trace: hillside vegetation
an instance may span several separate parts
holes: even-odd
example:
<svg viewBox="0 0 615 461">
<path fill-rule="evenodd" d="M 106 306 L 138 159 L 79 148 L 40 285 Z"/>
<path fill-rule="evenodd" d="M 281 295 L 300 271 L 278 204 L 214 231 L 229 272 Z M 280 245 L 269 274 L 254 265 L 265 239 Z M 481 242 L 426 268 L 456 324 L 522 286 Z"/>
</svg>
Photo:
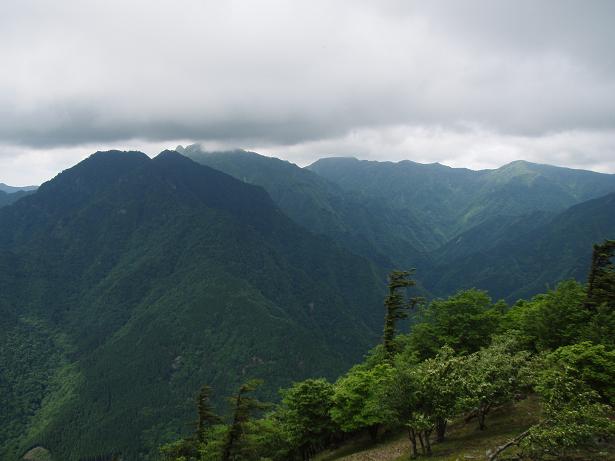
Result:
<svg viewBox="0 0 615 461">
<path fill-rule="evenodd" d="M 489 429 L 492 409 L 510 404 L 510 396 L 530 395 L 542 410 L 537 421 L 553 420 L 565 425 L 539 426 L 518 449 L 537 457 L 548 435 L 569 426 L 582 435 L 566 436 L 572 447 L 610 434 L 604 419 L 611 398 L 613 335 L 610 240 L 615 236 L 615 176 L 517 162 L 496 170 L 476 172 L 437 165 L 366 162 L 350 159 L 327 159 L 307 168 L 245 151 L 208 153 L 191 146 L 164 152 L 152 159 L 140 152 L 98 152 L 34 190 L 0 207 L 0 460 L 45 457 L 58 461 L 159 460 L 273 460 L 312 459 L 316 454 L 364 436 L 379 439 L 402 432 L 421 455 L 420 439 L 432 442 L 434 454 L 467 414 L 477 411 L 474 421 Z M 498 379 L 484 377 L 488 363 L 507 377 L 495 404 L 482 407 L 473 389 Z M 589 425 L 586 433 L 547 404 L 552 398 Z M 571 401 L 569 391 L 547 394 L 561 380 L 583 399 Z M 592 262 L 591 245 L 607 241 Z M 561 377 L 559 373 L 567 367 L 583 372 Z M 587 358 L 588 365 L 569 361 L 577 355 Z M 397 270 L 416 266 L 417 272 Z M 386 305 L 383 329 L 382 299 Z"/>
<path fill-rule="evenodd" d="M 175 436 L 190 413 L 192 397 L 202 382 L 210 382 L 218 389 L 232 389 L 248 375 L 268 380 L 260 395 L 273 398 L 278 387 L 314 374 L 332 378 L 362 356 L 361 352 L 377 339 L 378 314 L 372 307 L 382 296 L 381 284 L 370 262 L 302 229 L 282 213 L 261 188 L 249 185 L 169 151 L 152 160 L 140 153 L 105 152 L 96 154 L 42 186 L 36 193 L 0 210 L 0 323 L 2 375 L 0 381 L 0 459 L 15 459 L 33 445 L 42 445 L 63 461 L 119 451 L 132 460 L 153 453 L 160 442 Z"/>
<path fill-rule="evenodd" d="M 415 285 L 410 272 L 393 271 L 389 278 L 382 343 L 370 351 L 365 360 L 331 383 L 322 378 L 300 381 L 281 391 L 281 402 L 263 413 L 267 406 L 249 396 L 259 383 L 249 381 L 231 398 L 233 413 L 228 422 L 221 422 L 208 406 L 208 386 L 197 400 L 198 414 L 195 434 L 160 448 L 165 459 L 174 461 L 245 460 L 398 460 L 422 457 L 433 459 L 502 459 L 553 460 L 615 459 L 615 270 L 615 240 L 594 246 L 589 280 L 586 287 L 572 280 L 561 282 L 556 289 L 509 307 L 502 302 L 493 303 L 485 291 L 469 290 L 425 304 L 419 299 L 406 297 L 405 290 Z M 417 320 L 409 334 L 396 335 L 396 323 L 411 312 Z M 405 440 L 391 435 L 403 432 Z"/>
<path fill-rule="evenodd" d="M 179 150 L 194 160 L 225 172 L 245 182 L 262 186 L 285 213 L 299 224 L 313 232 L 330 238 L 340 245 L 373 261 L 383 275 L 397 267 L 416 267 L 423 276 L 420 281 L 423 295 L 447 296 L 459 290 L 475 287 L 488 290 L 494 298 L 503 298 L 510 302 L 539 293 L 566 278 L 585 280 L 589 263 L 588 249 L 594 242 L 615 236 L 615 175 L 541 165 L 518 161 L 494 170 L 473 171 L 435 164 L 427 165 L 406 161 L 396 163 L 363 161 L 351 158 L 329 158 L 320 160 L 304 169 L 291 163 L 245 151 L 205 152 L 194 145 Z"/>
</svg>

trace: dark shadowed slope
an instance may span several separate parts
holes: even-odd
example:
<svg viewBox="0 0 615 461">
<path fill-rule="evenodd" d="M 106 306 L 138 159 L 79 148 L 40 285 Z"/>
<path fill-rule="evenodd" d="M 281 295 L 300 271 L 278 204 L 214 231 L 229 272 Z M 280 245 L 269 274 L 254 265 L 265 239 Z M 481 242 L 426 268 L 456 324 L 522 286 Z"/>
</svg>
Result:
<svg viewBox="0 0 615 461">
<path fill-rule="evenodd" d="M 21 190 L 14 192 L 5 192 L 0 190 L 0 208 L 11 204 L 23 197 L 29 195 L 35 191 L 25 191 Z"/>
</svg>

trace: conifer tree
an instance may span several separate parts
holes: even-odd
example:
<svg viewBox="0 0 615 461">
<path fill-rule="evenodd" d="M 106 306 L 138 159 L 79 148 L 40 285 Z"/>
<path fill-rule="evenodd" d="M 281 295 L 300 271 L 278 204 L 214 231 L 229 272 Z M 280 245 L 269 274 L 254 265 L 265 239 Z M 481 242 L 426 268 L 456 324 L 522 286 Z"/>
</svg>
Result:
<svg viewBox="0 0 615 461">
<path fill-rule="evenodd" d="M 211 386 L 203 385 L 197 397 L 197 406 L 198 418 L 196 426 L 196 439 L 201 443 L 207 443 L 206 434 L 207 429 L 221 421 L 220 417 L 216 415 L 210 402 L 212 391 Z"/>
<path fill-rule="evenodd" d="M 233 419 L 228 431 L 227 438 L 224 444 L 223 450 L 222 461 L 235 461 L 246 458 L 241 454 L 245 449 L 245 435 L 247 426 L 256 411 L 266 408 L 267 405 L 248 395 L 255 390 L 262 384 L 261 380 L 252 379 L 246 382 L 239 389 L 237 394 L 230 399 L 233 407 Z"/>
<path fill-rule="evenodd" d="M 592 260 L 588 283 L 587 299 L 585 305 L 589 310 L 596 310 L 601 304 L 615 305 L 615 264 L 611 261 L 615 255 L 615 240 L 606 240 L 601 244 L 595 244 L 593 248 Z"/>
<path fill-rule="evenodd" d="M 411 277 L 415 269 L 407 271 L 392 271 L 389 276 L 389 281 L 388 288 L 389 292 L 384 302 L 386 311 L 385 316 L 383 338 L 383 345 L 386 355 L 391 358 L 394 353 L 394 349 L 393 340 L 396 334 L 396 327 L 397 321 L 406 318 L 408 314 L 407 312 L 409 308 L 415 306 L 418 302 L 418 298 L 414 298 L 406 303 L 403 289 L 416 285 L 415 281 Z"/>
</svg>

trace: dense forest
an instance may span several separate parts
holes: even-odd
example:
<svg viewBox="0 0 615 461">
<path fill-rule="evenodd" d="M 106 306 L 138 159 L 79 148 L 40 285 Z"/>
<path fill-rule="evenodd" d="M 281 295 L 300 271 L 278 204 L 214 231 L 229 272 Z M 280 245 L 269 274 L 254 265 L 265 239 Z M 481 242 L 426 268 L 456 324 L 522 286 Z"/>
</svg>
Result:
<svg viewBox="0 0 615 461">
<path fill-rule="evenodd" d="M 612 239 L 615 233 L 615 176 L 518 162 L 493 170 L 473 171 L 434 165 L 331 159 L 306 167 L 244 151 L 210 153 L 191 146 L 149 157 L 141 152 L 100 151 L 35 189 L 6 188 L 0 212 L 0 459 L 54 461 L 193 459 L 306 459 L 348 443 L 364 433 L 378 439 L 410 430 L 406 452 L 427 453 L 432 442 L 447 436 L 458 419 L 470 416 L 489 428 L 489 418 L 513 397 L 547 409 L 546 380 L 561 378 L 539 374 L 577 356 L 588 357 L 575 382 L 600 416 L 609 404 L 607 378 L 612 371 L 611 266 Z M 509 375 L 488 377 L 498 401 L 480 403 L 472 388 L 482 389 L 489 369 L 506 370 L 505 363 L 515 364 Z M 539 435 L 535 429 L 511 449 L 520 451 Z M 591 245 L 608 241 L 597 249 L 591 274 Z M 389 314 L 382 319 L 382 298 Z M 395 271 L 415 266 L 416 272 Z"/>
<path fill-rule="evenodd" d="M 173 461 L 238 460 L 310 460 L 321 451 L 365 431 L 375 442 L 383 431 L 403 431 L 407 433 L 409 458 L 426 457 L 432 455 L 432 445 L 443 442 L 447 436 L 447 425 L 454 418 L 463 416 L 467 422 L 475 420 L 476 431 L 484 431 L 494 409 L 531 396 L 536 397 L 540 411 L 539 419 L 507 442 L 488 451 L 486 459 L 611 459 L 615 448 L 615 265 L 615 239 L 594 245 L 588 282 L 563 281 L 554 289 L 509 307 L 503 302 L 493 302 L 486 292 L 478 290 L 461 291 L 450 297 L 425 303 L 421 298 L 408 298 L 407 289 L 415 285 L 412 271 L 393 271 L 389 277 L 382 342 L 368 353 L 365 359 L 333 382 L 318 378 L 304 380 L 280 391 L 280 403 L 266 406 L 251 395 L 260 382 L 247 380 L 229 400 L 231 412 L 227 422 L 214 413 L 209 401 L 212 390 L 205 384 L 198 395 L 193 434 L 160 447 L 164 459 Z M 396 324 L 409 314 L 415 321 L 409 334 L 398 334 Z"/>
</svg>

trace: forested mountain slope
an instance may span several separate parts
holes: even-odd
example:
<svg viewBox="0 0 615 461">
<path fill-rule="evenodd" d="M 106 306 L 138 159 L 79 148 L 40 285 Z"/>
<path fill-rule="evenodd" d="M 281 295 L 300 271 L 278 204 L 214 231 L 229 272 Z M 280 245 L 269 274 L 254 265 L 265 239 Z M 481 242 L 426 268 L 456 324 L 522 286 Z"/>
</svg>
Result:
<svg viewBox="0 0 615 461">
<path fill-rule="evenodd" d="M 411 210 L 421 221 L 432 229 L 443 243 L 472 228 L 496 216 L 521 216 L 536 211 L 559 212 L 571 206 L 615 191 L 615 175 L 536 164 L 523 161 L 516 161 L 497 169 L 476 171 L 460 168 L 452 168 L 439 164 L 422 164 L 409 161 L 392 162 L 361 161 L 354 158 L 324 158 L 310 165 L 309 169 L 350 191 L 367 196 L 378 197 L 399 210 Z"/>
<path fill-rule="evenodd" d="M 263 185 L 272 197 L 294 220 L 312 231 L 330 236 L 353 251 L 380 263 L 397 263 L 397 267 L 417 267 L 422 284 L 431 295 L 445 296 L 467 286 L 475 286 L 514 301 L 516 296 L 533 294 L 544 290 L 545 284 L 557 282 L 564 275 L 582 280 L 586 277 L 587 265 L 565 274 L 549 265 L 550 258 L 516 258 L 537 235 L 552 233 L 550 224 L 558 214 L 592 197 L 615 189 L 615 176 L 517 161 L 496 170 L 476 171 L 450 168 L 439 164 L 425 165 L 412 162 L 369 162 L 346 158 L 322 159 L 306 169 L 281 160 L 243 151 L 208 153 L 194 145 L 181 150 L 195 160 L 226 172 L 246 182 Z M 575 249 L 570 259 L 586 257 L 586 243 L 615 236 L 612 228 L 596 223 L 615 213 L 606 205 L 580 223 L 596 230 L 572 244 Z M 503 271 L 496 267 L 501 259 L 484 256 L 505 248 L 513 262 Z M 576 222 L 559 223 L 557 232 L 563 234 Z M 543 274 L 538 279 L 528 278 L 526 274 Z M 509 278 L 511 282 L 502 282 L 501 278 Z M 574 240 L 574 231 L 568 235 Z"/>
<path fill-rule="evenodd" d="M 572 278 L 582 281 L 586 280 L 591 262 L 587 250 L 595 242 L 615 237 L 615 193 L 575 205 L 549 220 L 542 214 L 520 218 L 521 224 L 517 229 L 514 222 L 507 234 L 501 237 L 499 243 L 470 253 L 461 249 L 465 243 L 462 235 L 459 242 L 443 248 L 439 266 L 429 274 L 426 283 L 435 293 L 445 294 L 457 289 L 470 287 L 487 288 L 493 296 L 506 298 L 510 301 L 529 296 L 553 286 L 557 281 Z M 445 258 L 446 252 L 454 257 Z"/>
<path fill-rule="evenodd" d="M 0 210 L 0 336 L 5 338 L 0 359 L 4 365 L 0 373 L 0 458 L 15 459 L 32 445 L 40 444 L 65 461 L 117 451 L 132 459 L 143 456 L 185 427 L 184 421 L 191 417 L 193 396 L 200 385 L 210 383 L 224 395 L 248 377 L 263 377 L 268 382 L 264 393 L 271 398 L 279 386 L 307 376 L 335 376 L 356 360 L 378 336 L 381 320 L 382 283 L 370 262 L 352 254 L 328 240 L 303 230 L 276 207 L 265 191 L 168 151 L 151 160 L 141 152 L 99 152 L 45 184 L 34 194 Z"/>
<path fill-rule="evenodd" d="M 429 267 L 425 252 L 439 243 L 430 229 L 418 220 L 411 210 L 395 210 L 378 197 L 357 196 L 354 192 L 348 192 L 324 178 L 308 170 L 286 161 L 240 150 L 223 152 L 203 152 L 197 144 L 185 148 L 179 147 L 180 152 L 198 162 L 222 171 L 248 183 L 262 186 L 282 210 L 299 224 L 315 233 L 328 236 L 354 252 L 368 257 L 388 270 L 394 267 L 417 266 L 425 270 Z"/>
<path fill-rule="evenodd" d="M 27 191 L 21 190 L 14 192 L 5 192 L 0 189 L 0 208 L 11 204 L 23 197 L 30 195 L 34 191 Z"/>
</svg>

